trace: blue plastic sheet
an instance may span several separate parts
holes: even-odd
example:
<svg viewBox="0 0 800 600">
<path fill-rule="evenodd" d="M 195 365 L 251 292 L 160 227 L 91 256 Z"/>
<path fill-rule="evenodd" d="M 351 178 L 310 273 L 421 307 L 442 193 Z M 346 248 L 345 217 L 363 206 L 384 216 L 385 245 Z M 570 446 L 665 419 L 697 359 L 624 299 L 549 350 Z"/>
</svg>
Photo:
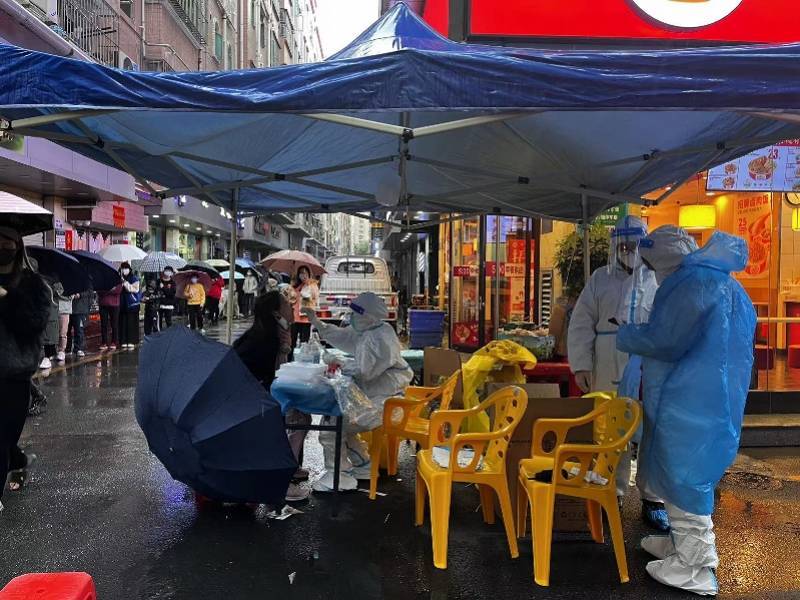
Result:
<svg viewBox="0 0 800 600">
<path fill-rule="evenodd" d="M 710 515 L 713 509 L 715 487 L 737 454 L 753 359 L 752 345 L 757 321 L 752 302 L 740 284 L 729 273 L 742 270 L 747 262 L 748 250 L 744 240 L 717 231 L 703 248 L 687 256 L 678 271 L 666 278 L 658 289 L 648 324 L 622 326 L 618 331 L 617 343 L 619 350 L 643 356 L 644 408 L 644 431 L 640 453 L 645 487 L 686 512 L 699 515 Z"/>
<path fill-rule="evenodd" d="M 302 383 L 288 382 L 277 378 L 273 383 L 270 390 L 272 396 L 281 406 L 282 411 L 285 415 L 289 409 L 294 409 L 307 414 L 314 414 L 330 416 L 342 416 L 333 387 L 324 383 Z"/>
<path fill-rule="evenodd" d="M 239 207 L 245 211 L 361 211 L 382 209 L 374 197 L 380 184 L 397 175 L 397 136 L 310 118 L 311 114 L 328 113 L 399 125 L 404 112 L 412 129 L 475 116 L 514 112 L 516 118 L 410 139 L 406 173 L 411 209 L 433 212 L 491 212 L 579 219 L 581 189 L 601 191 L 601 196 L 589 192 L 591 216 L 615 204 L 658 188 L 777 140 L 800 137 L 800 125 L 759 117 L 755 111 L 800 111 L 800 81 L 796 76 L 800 45 L 698 48 L 671 50 L 545 50 L 460 44 L 441 37 L 400 3 L 342 51 L 325 62 L 244 71 L 155 73 L 125 71 L 0 44 L 0 115 L 11 120 L 73 109 L 109 111 L 84 115 L 81 125 L 91 131 L 93 143 L 56 142 L 117 169 L 120 165 L 104 151 L 110 147 L 143 178 L 176 190 L 261 176 L 262 183 L 242 190 Z M 86 138 L 86 131 L 76 124 L 64 121 L 43 127 L 50 132 Z M 387 158 L 346 171 L 329 170 L 330 166 Z M 214 202 L 230 208 L 230 191 L 214 191 Z M 641 156 L 659 155 L 645 170 Z M 490 194 L 483 187 L 498 185 Z"/>
</svg>

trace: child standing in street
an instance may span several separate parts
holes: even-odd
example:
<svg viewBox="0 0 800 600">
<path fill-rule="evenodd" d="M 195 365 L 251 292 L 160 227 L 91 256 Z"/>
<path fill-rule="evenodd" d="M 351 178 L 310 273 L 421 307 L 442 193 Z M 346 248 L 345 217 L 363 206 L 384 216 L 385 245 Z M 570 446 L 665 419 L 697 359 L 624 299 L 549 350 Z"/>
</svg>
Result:
<svg viewBox="0 0 800 600">
<path fill-rule="evenodd" d="M 205 303 L 205 289 L 203 285 L 199 283 L 197 276 L 192 276 L 189 284 L 185 286 L 184 294 L 187 300 L 190 327 L 194 330 L 203 330 L 203 311 Z"/>
</svg>

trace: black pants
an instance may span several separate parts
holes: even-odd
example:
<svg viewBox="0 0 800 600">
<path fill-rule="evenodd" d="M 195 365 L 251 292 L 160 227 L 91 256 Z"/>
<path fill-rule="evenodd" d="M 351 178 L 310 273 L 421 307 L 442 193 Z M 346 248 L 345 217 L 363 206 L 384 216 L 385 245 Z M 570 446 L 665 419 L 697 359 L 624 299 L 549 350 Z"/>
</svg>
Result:
<svg viewBox="0 0 800 600">
<path fill-rule="evenodd" d="M 199 329 L 203 329 L 203 307 L 199 305 L 188 305 L 188 314 L 189 318 L 190 328 L 194 330 Z"/>
<path fill-rule="evenodd" d="M 153 305 L 148 304 L 145 308 L 143 326 L 145 335 L 149 335 L 154 332 L 159 330 L 158 321 L 158 313 L 157 308 Z"/>
<path fill-rule="evenodd" d="M 101 345 L 105 346 L 112 345 L 116 346 L 119 341 L 118 333 L 119 331 L 119 307 L 115 306 L 100 306 L 101 334 Z"/>
<path fill-rule="evenodd" d="M 292 349 L 296 348 L 298 337 L 300 340 L 300 342 L 308 342 L 310 337 L 311 323 L 300 323 L 296 322 L 292 324 Z"/>
<path fill-rule="evenodd" d="M 256 295 L 254 294 L 243 294 L 244 300 L 243 305 L 244 303 L 243 312 L 245 317 L 250 317 L 253 313 Z"/>
<path fill-rule="evenodd" d="M 211 320 L 212 324 L 217 324 L 219 319 L 219 299 L 215 298 L 206 298 L 206 307 L 209 312 L 209 316 Z"/>
<path fill-rule="evenodd" d="M 139 308 L 137 307 L 128 309 L 120 308 L 119 331 L 119 340 L 120 344 L 139 344 Z"/>
<path fill-rule="evenodd" d="M 85 326 L 87 318 L 87 315 L 83 314 L 73 314 L 70 317 L 67 335 L 67 352 L 76 352 L 85 350 Z"/>
<path fill-rule="evenodd" d="M 172 326 L 172 319 L 173 309 L 159 309 L 158 314 L 159 318 L 160 330 L 164 330 Z"/>
<path fill-rule="evenodd" d="M 0 485 L 0 499 L 2 496 L 8 472 L 15 469 L 23 468 L 26 464 L 26 457 L 17 446 L 26 420 L 31 394 L 31 379 L 17 380 L 0 379 L 0 387 L 3 391 L 3 399 L 0 403 Z"/>
</svg>

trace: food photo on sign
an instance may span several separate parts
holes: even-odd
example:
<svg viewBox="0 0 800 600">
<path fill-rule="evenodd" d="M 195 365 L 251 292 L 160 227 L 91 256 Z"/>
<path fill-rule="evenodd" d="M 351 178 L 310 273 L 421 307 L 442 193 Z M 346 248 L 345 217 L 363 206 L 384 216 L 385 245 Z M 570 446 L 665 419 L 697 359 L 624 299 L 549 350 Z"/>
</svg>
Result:
<svg viewBox="0 0 800 600">
<path fill-rule="evenodd" d="M 769 276 L 769 264 L 772 235 L 772 226 L 770 193 L 736 199 L 735 212 L 736 234 L 745 239 L 748 245 L 749 255 L 748 262 L 744 271 L 738 274 L 739 278 L 748 279 L 759 279 Z"/>
</svg>

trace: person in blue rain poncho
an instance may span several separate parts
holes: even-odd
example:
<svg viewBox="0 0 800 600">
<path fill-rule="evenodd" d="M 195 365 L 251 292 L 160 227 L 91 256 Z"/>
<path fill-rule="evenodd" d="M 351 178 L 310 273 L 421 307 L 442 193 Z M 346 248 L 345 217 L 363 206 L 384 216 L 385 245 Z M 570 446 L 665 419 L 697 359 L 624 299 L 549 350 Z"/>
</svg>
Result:
<svg viewBox="0 0 800 600">
<path fill-rule="evenodd" d="M 639 245 L 642 261 L 654 271 L 660 283 L 648 324 L 621 326 L 616 341 L 621 351 L 642 356 L 645 418 L 640 458 L 645 485 L 663 498 L 673 527 L 669 536 L 648 536 L 642 540 L 642 547 L 657 559 L 647 564 L 647 572 L 657 581 L 702 595 L 714 595 L 719 591 L 715 573 L 718 563 L 712 519 L 715 488 L 737 453 L 753 358 L 752 346 L 756 319 L 751 299 L 730 273 L 744 269 L 748 258 L 747 244 L 739 238 L 717 231 L 702 249 L 694 251 L 690 236 L 684 230 L 668 225 L 651 232 Z"/>
</svg>

